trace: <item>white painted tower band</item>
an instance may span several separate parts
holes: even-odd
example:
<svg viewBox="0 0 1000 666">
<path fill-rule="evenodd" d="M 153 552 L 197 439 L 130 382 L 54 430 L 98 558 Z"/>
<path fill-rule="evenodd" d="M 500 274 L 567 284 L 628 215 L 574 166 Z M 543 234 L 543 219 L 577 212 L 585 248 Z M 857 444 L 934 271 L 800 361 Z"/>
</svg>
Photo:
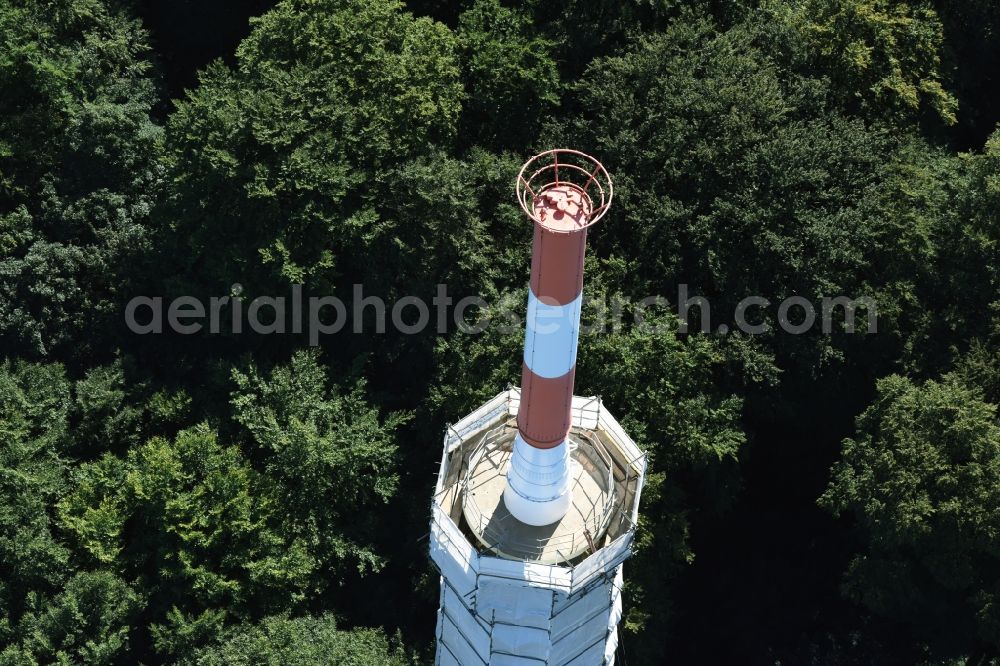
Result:
<svg viewBox="0 0 1000 666">
<path fill-rule="evenodd" d="M 503 498 L 509 512 L 524 523 L 539 526 L 551 524 L 565 516 L 572 503 L 571 487 L 573 463 L 570 459 L 570 443 L 566 440 L 553 448 L 541 449 L 528 445 L 518 433 L 515 440 Z"/>
</svg>

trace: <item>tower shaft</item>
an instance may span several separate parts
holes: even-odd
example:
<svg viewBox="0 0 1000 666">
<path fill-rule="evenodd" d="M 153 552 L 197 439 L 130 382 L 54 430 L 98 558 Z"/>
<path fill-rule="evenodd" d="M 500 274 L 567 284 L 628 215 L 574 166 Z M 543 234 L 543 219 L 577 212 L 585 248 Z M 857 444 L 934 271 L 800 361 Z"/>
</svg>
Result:
<svg viewBox="0 0 1000 666">
<path fill-rule="evenodd" d="M 572 479 L 569 434 L 581 311 L 585 252 L 590 208 L 589 200 L 578 186 L 556 183 L 532 199 L 534 230 L 522 370 L 522 406 L 518 416 L 518 434 L 515 440 L 504 500 L 510 513 L 521 522 L 535 526 L 547 525 L 562 519 L 571 505 L 570 486 Z"/>
</svg>

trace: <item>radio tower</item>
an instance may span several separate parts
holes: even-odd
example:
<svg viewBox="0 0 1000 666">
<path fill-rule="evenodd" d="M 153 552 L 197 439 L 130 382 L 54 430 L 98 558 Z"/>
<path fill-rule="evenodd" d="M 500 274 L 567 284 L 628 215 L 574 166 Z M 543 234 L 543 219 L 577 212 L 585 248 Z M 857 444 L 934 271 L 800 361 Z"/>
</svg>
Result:
<svg viewBox="0 0 1000 666">
<path fill-rule="evenodd" d="M 559 149 L 541 153 L 525 163 L 517 177 L 516 196 L 534 228 L 521 387 L 507 389 L 448 429 L 432 507 L 430 554 L 441 575 L 436 664 L 444 666 L 592 666 L 614 664 L 621 607 L 622 563 L 630 556 L 640 495 L 645 475 L 645 457 L 597 397 L 573 396 L 587 230 L 606 213 L 613 197 L 613 183 L 600 162 L 578 151 Z"/>
</svg>

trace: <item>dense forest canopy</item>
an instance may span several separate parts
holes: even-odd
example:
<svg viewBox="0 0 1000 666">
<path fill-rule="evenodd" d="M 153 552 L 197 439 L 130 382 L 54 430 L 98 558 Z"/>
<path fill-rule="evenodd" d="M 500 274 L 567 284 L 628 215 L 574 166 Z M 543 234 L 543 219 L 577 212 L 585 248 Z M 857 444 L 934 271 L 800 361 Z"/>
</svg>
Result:
<svg viewBox="0 0 1000 666">
<path fill-rule="evenodd" d="M 370 316 L 332 335 L 240 333 L 227 314 L 218 330 L 139 336 L 125 325 L 126 305 L 135 296 L 251 299 L 290 294 L 351 297 L 355 284 L 390 303 L 411 295 L 430 301 L 436 290 L 524 307 L 532 232 L 511 195 L 518 167 L 534 151 L 565 145 L 598 156 L 615 178 L 615 204 L 590 237 L 584 319 L 603 321 L 599 304 L 622 303 L 620 321 L 581 338 L 576 393 L 600 394 L 651 459 L 635 555 L 627 566 L 621 663 L 882 664 L 1000 664 L 1000 5 L 991 0 L 528 0 L 293 0 L 137 2 L 129 0 L 0 0 L 0 664 L 408 664 L 431 660 L 438 586 L 423 540 L 443 428 L 521 377 L 519 327 L 379 332 Z M 842 297 L 877 303 L 877 332 L 853 329 L 845 309 L 799 335 L 775 325 L 778 302 Z M 733 315 L 748 295 L 767 300 L 773 325 L 747 334 Z M 679 293 L 711 301 L 711 329 L 679 326 Z M 671 306 L 640 307 L 647 296 L 664 296 Z"/>
</svg>

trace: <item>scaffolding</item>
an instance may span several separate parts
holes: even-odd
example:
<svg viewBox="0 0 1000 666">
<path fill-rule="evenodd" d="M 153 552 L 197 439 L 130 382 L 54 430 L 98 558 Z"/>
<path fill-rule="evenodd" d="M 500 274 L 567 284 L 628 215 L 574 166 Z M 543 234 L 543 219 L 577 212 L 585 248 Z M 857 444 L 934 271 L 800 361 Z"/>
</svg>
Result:
<svg viewBox="0 0 1000 666">
<path fill-rule="evenodd" d="M 597 397 L 573 397 L 571 440 L 575 443 L 574 459 L 601 493 L 574 495 L 579 518 L 569 530 L 542 538 L 500 516 L 492 501 L 482 503 L 479 491 L 483 484 L 502 482 L 520 400 L 520 390 L 511 387 L 447 429 L 432 507 L 431 528 L 431 556 L 442 578 L 438 628 L 438 664 L 469 666 L 480 664 L 536 664 L 584 666 L 613 663 L 621 610 L 622 563 L 631 555 L 640 495 L 646 471 L 646 458 Z"/>
</svg>

